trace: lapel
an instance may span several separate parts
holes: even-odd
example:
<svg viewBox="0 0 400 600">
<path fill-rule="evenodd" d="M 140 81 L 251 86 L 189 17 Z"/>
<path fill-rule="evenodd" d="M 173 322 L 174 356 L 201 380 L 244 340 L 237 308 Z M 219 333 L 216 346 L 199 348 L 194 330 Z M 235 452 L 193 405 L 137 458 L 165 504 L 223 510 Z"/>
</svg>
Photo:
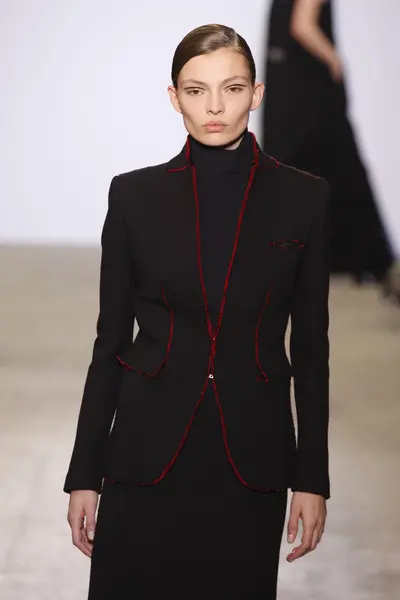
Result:
<svg viewBox="0 0 400 600">
<path fill-rule="evenodd" d="M 170 257 L 179 267 L 173 282 L 175 290 L 179 290 L 184 279 L 185 294 L 192 296 L 189 300 L 197 307 L 199 302 L 203 303 L 209 336 L 215 344 L 223 319 L 227 295 L 231 296 L 230 287 L 232 276 L 237 280 L 233 287 L 232 295 L 238 292 L 237 284 L 240 279 L 237 275 L 239 268 L 238 261 L 245 266 L 250 261 L 257 261 L 257 240 L 260 229 L 260 206 L 266 207 L 266 190 L 273 189 L 272 181 L 280 163 L 263 153 L 253 134 L 253 160 L 251 172 L 242 202 L 242 207 L 238 220 L 238 225 L 229 267 L 225 281 L 224 292 L 221 302 L 219 323 L 214 331 L 208 313 L 208 302 L 205 288 L 201 258 L 201 238 L 199 222 L 199 203 L 196 184 L 196 170 L 191 160 L 189 135 L 181 152 L 166 164 L 168 195 L 171 201 L 174 223 L 173 228 L 176 235 L 174 255 Z"/>
<path fill-rule="evenodd" d="M 197 241 L 196 237 L 197 225 L 196 205 L 193 189 L 193 176 L 190 163 L 190 156 L 189 137 L 180 153 L 165 164 L 164 188 L 161 192 L 166 201 L 165 203 L 163 199 L 165 227 L 169 229 L 167 237 L 168 242 L 163 245 L 163 251 L 161 259 L 164 263 L 165 284 L 172 303 L 176 306 L 181 302 L 185 301 L 185 309 L 191 307 L 197 314 L 204 309 L 204 303 L 199 272 Z"/>
</svg>

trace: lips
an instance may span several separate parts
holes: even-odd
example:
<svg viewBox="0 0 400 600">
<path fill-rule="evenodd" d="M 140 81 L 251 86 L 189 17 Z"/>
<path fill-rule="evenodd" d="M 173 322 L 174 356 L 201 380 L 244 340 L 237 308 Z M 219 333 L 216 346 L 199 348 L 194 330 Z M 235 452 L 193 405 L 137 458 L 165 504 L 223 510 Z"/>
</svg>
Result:
<svg viewBox="0 0 400 600">
<path fill-rule="evenodd" d="M 206 124 L 205 123 L 205 128 L 209 131 L 211 131 L 218 132 L 223 130 L 226 126 L 226 125 L 220 122 L 210 122 Z"/>
</svg>

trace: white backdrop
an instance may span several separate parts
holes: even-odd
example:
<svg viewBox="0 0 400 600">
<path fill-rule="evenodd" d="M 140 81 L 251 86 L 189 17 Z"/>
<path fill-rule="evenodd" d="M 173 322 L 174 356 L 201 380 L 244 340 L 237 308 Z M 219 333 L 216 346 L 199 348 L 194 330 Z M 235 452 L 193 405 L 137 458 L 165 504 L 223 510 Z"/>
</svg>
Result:
<svg viewBox="0 0 400 600">
<path fill-rule="evenodd" d="M 109 183 L 114 174 L 166 160 L 178 152 L 186 137 L 180 117 L 173 111 L 166 93 L 172 56 L 177 43 L 191 28 L 209 22 L 221 22 L 233 26 L 247 39 L 254 53 L 261 77 L 263 73 L 267 0 L 253 0 L 250 4 L 240 0 L 203 0 L 197 4 L 183 0 L 34 0 L 0 0 L 0 73 L 2 85 L 0 120 L 0 243 L 98 244 L 106 208 Z M 337 25 L 339 41 L 347 64 L 354 121 L 360 132 L 360 141 L 393 243 L 400 254 L 400 209 L 398 201 L 398 157 L 400 88 L 396 74 L 400 73 L 400 54 L 396 49 L 400 9 L 399 0 L 337 0 Z M 251 129 L 258 134 L 260 114 L 252 118 Z"/>
</svg>

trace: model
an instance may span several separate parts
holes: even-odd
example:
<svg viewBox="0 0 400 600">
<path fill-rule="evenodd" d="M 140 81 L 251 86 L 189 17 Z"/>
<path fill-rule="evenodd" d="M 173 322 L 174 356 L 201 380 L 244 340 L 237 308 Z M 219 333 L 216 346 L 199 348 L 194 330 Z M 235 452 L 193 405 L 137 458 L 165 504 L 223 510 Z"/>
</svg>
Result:
<svg viewBox="0 0 400 600">
<path fill-rule="evenodd" d="M 268 18 L 268 31 L 266 99 L 264 103 L 263 150 L 274 155 L 278 160 L 325 178 L 331 187 L 332 241 L 331 272 L 350 274 L 355 281 L 362 283 L 365 278 L 377 281 L 384 295 L 400 305 L 400 281 L 398 267 L 383 224 L 347 113 L 346 89 L 342 63 L 335 44 L 332 9 L 330 0 L 273 0 Z"/>
<path fill-rule="evenodd" d="M 247 130 L 249 115 L 262 101 L 264 86 L 257 81 L 253 56 L 243 37 L 224 25 L 207 25 L 190 32 L 177 47 L 172 64 L 172 83 L 168 90 L 174 108 L 181 114 L 188 135 L 182 151 L 167 163 L 118 175 L 112 180 L 103 232 L 98 327 L 79 417 L 74 448 L 63 491 L 71 494 L 68 515 L 74 544 L 91 559 L 89 600 L 165 597 L 276 598 L 278 564 L 289 490 L 293 490 L 287 537 L 296 546 L 286 559 L 293 561 L 316 548 L 323 533 L 330 488 L 328 468 L 329 360 L 328 322 L 329 250 L 328 185 L 324 180 L 283 165 L 262 152 L 253 134 Z M 292 376 L 294 381 L 298 434 L 296 438 L 290 395 Z M 286 356 L 284 339 L 290 315 L 291 319 L 290 362 Z M 137 319 L 140 331 L 133 341 L 133 318 Z M 153 143 L 162 144 L 162 132 L 158 132 Z"/>
</svg>

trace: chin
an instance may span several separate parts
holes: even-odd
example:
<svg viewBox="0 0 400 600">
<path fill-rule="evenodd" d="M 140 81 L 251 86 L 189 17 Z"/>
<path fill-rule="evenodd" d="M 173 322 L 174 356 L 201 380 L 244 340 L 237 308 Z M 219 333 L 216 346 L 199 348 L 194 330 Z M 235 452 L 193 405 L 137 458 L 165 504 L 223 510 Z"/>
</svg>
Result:
<svg viewBox="0 0 400 600">
<path fill-rule="evenodd" d="M 203 136 L 204 142 L 204 143 L 209 145 L 212 146 L 217 146 L 222 145 L 228 142 L 230 138 L 226 134 L 220 133 L 207 133 L 207 134 Z"/>
<path fill-rule="evenodd" d="M 225 131 L 220 132 L 210 132 L 202 133 L 201 137 L 196 138 L 201 142 L 206 145 L 213 146 L 220 146 L 229 143 L 234 136 L 234 134 Z"/>
</svg>

